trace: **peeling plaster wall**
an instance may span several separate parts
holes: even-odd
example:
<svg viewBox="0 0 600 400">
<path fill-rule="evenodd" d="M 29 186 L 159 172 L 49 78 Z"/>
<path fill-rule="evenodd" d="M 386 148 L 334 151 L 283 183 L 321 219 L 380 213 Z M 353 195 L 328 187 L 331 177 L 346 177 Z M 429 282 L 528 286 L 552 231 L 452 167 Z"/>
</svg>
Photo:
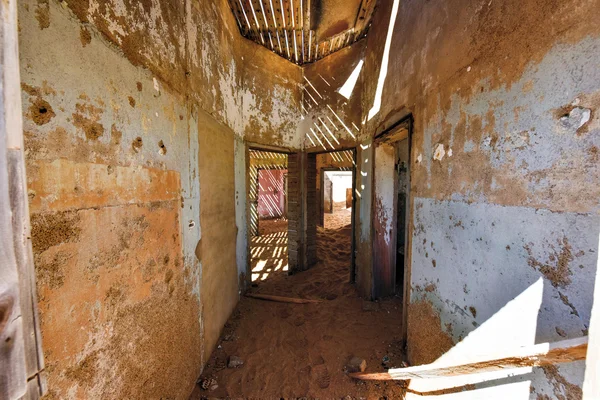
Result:
<svg viewBox="0 0 600 400">
<path fill-rule="evenodd" d="M 241 90 L 242 103 L 240 115 L 244 124 L 240 133 L 248 141 L 261 144 L 265 144 L 294 149 L 302 149 L 303 135 L 299 128 L 301 121 L 300 106 L 302 95 L 299 89 L 299 84 L 302 80 L 302 68 L 282 58 L 250 40 L 241 39 L 241 57 L 243 61 L 243 84 Z"/>
<path fill-rule="evenodd" d="M 361 0 L 326 0 L 311 3 L 311 29 L 315 29 L 315 33 L 320 40 L 323 40 L 355 26 L 358 11 L 362 5 Z"/>
<path fill-rule="evenodd" d="M 85 11 L 94 14 L 83 23 L 69 8 L 54 1 L 24 1 L 19 3 L 20 52 L 26 161 L 43 346 L 48 376 L 49 398 L 187 398 L 238 297 L 236 257 L 234 156 L 234 132 L 223 124 L 223 118 L 205 113 L 177 81 L 186 42 L 173 47 L 160 41 L 179 38 L 180 31 L 171 34 L 161 29 L 180 20 L 170 13 L 181 12 L 179 7 L 161 9 L 167 4 L 137 3 L 134 8 L 114 4 L 101 6 L 76 2 L 68 3 L 78 16 Z M 213 193 L 221 193 L 226 200 L 214 205 Z M 137 29 L 140 42 L 131 43 L 131 29 Z M 112 37 L 104 31 L 119 32 L 127 27 L 125 33 Z M 210 251 L 201 252 L 200 238 Z M 216 255 L 210 249 L 218 249 L 224 253 Z"/>
<path fill-rule="evenodd" d="M 449 357 L 480 351 L 492 345 L 515 346 L 587 335 L 598 249 L 599 199 L 600 93 L 599 1 L 501 2 L 452 0 L 427 2 L 401 1 L 393 32 L 388 73 L 383 90 L 381 111 L 362 129 L 362 139 L 382 132 L 410 112 L 414 118 L 411 177 L 412 223 L 409 228 L 412 249 L 411 304 L 409 308 L 408 343 L 412 363 L 428 362 L 450 350 L 445 336 L 453 342 L 463 341 Z M 525 384 L 523 396 L 578 397 L 583 377 L 584 363 L 573 363 L 553 369 L 537 369 L 519 380 L 531 380 L 531 389 Z M 392 2 L 387 0 L 379 5 L 368 37 L 363 86 L 363 119 L 372 108 Z M 532 298 L 509 319 L 501 310 L 525 292 Z M 536 316 L 522 321 L 518 315 Z M 429 342 L 428 355 L 422 351 Z"/>
<path fill-rule="evenodd" d="M 296 148 L 301 147 L 296 128 L 300 120 L 299 103 L 301 99 L 298 87 L 302 72 L 298 66 L 274 54 L 262 46 L 241 37 L 227 0 L 218 0 L 213 2 L 148 0 L 142 2 L 127 0 L 76 0 L 60 3 L 73 12 L 84 25 L 84 30 L 96 29 L 111 43 L 117 46 L 131 63 L 149 69 L 157 78 L 160 83 L 179 93 L 188 95 L 199 107 L 230 128 L 239 136 L 247 135 L 252 141 Z M 51 23 L 52 15 L 46 11 L 53 0 L 40 0 L 34 7 L 40 16 L 40 26 Z M 82 33 L 82 38 L 90 33 Z"/>
<path fill-rule="evenodd" d="M 373 268 L 372 245 L 372 227 L 373 181 L 374 165 L 373 161 L 374 149 L 373 139 L 367 139 L 357 147 L 357 163 L 356 186 L 357 192 L 355 202 L 356 212 L 354 213 L 355 219 L 356 266 L 356 284 L 360 294 L 364 298 L 371 299 L 373 291 Z"/>
</svg>

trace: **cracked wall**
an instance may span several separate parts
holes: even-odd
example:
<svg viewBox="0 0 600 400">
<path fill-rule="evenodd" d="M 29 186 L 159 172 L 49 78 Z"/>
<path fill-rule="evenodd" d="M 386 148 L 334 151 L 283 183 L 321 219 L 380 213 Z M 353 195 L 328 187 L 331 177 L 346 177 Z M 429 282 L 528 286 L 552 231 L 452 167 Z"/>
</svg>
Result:
<svg viewBox="0 0 600 400">
<path fill-rule="evenodd" d="M 500 2 L 455 0 L 448 2 L 401 1 L 392 37 L 388 74 L 383 89 L 381 110 L 362 128 L 360 139 L 367 141 L 410 113 L 414 118 L 411 177 L 411 302 L 408 315 L 408 344 L 413 363 L 429 362 L 447 353 L 450 357 L 480 350 L 491 344 L 474 340 L 488 331 L 495 344 L 513 346 L 578 337 L 587 334 L 598 250 L 597 241 L 599 232 L 598 179 L 600 175 L 597 150 L 600 143 L 598 51 L 600 40 L 597 20 L 600 8 L 597 1 L 573 2 Z M 373 104 L 392 3 L 388 1 L 379 4 L 366 44 L 365 68 L 362 86 L 363 119 Z M 557 366 L 555 374 L 539 369 L 514 381 L 532 381 L 524 387 L 527 396 L 571 397 L 583 381 L 583 362 Z M 510 321 L 500 318 L 510 302 L 537 285 L 544 288 L 535 293 L 540 304 L 530 300 L 520 313 L 534 316 L 521 325 L 517 312 Z M 430 314 L 435 315 L 428 327 L 438 331 L 428 333 L 415 316 Z M 428 337 L 441 345 L 434 350 L 424 348 Z M 450 353 L 446 338 L 450 338 L 459 350 Z M 369 248 L 359 241 L 359 252 Z M 501 329 L 489 331 L 491 325 Z"/>
</svg>

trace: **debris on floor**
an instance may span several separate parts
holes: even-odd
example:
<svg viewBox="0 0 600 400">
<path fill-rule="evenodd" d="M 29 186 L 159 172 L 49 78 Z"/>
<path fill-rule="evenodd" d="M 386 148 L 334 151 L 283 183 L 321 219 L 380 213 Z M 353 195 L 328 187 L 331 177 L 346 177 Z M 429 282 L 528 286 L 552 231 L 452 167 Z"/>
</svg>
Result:
<svg viewBox="0 0 600 400">
<path fill-rule="evenodd" d="M 244 363 L 242 359 L 236 356 L 230 356 L 228 360 L 227 368 L 236 368 L 242 366 Z"/>
<path fill-rule="evenodd" d="M 350 359 L 350 360 L 346 366 L 346 368 L 347 372 L 351 373 L 358 372 L 364 372 L 366 369 L 367 365 L 366 360 L 356 356 L 355 356 Z"/>
<path fill-rule="evenodd" d="M 345 209 L 325 216 L 325 228 L 318 227 L 317 247 L 319 262 L 307 271 L 290 275 L 267 264 L 261 272 L 257 287 L 252 287 L 252 293 L 296 298 L 321 299 L 319 304 L 295 304 L 266 301 L 243 296 L 227 324 L 219 344 L 222 348 L 214 350 L 204 371 L 204 376 L 214 376 L 219 383 L 218 389 L 209 393 L 211 398 L 254 398 L 267 399 L 276 398 L 297 399 L 304 398 L 341 399 L 347 396 L 354 399 L 373 398 L 403 399 L 405 391 L 404 383 L 360 381 L 347 376 L 348 363 L 353 356 L 359 357 L 358 370 L 368 367 L 369 372 L 384 372 L 388 369 L 381 365 L 384 354 L 390 358 L 389 367 L 398 367 L 404 358 L 402 343 L 402 304 L 400 298 L 394 297 L 369 304 L 381 312 L 363 312 L 363 302 L 354 285 L 350 283 L 351 245 L 350 210 Z M 226 368 L 229 354 L 243 359 L 243 368 Z M 200 388 L 192 394 L 191 400 L 201 400 L 203 393 Z M 270 235 L 283 242 L 286 238 L 273 231 Z M 281 256 L 282 265 L 287 265 L 287 252 Z M 225 340 L 232 337 L 236 340 Z"/>
<path fill-rule="evenodd" d="M 199 382 L 199 386 L 204 390 L 208 390 L 213 391 L 217 389 L 218 385 L 217 381 L 213 378 L 204 378 L 206 379 L 201 379 Z"/>
</svg>

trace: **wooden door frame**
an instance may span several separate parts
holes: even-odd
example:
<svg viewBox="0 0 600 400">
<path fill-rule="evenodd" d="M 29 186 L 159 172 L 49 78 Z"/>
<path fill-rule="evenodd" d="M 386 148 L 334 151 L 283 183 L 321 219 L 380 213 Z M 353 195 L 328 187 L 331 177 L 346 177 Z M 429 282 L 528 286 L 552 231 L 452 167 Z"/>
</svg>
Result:
<svg viewBox="0 0 600 400">
<path fill-rule="evenodd" d="M 245 142 L 245 162 L 246 198 L 246 232 L 247 236 L 246 257 L 246 278 L 247 288 L 251 287 L 252 281 L 252 257 L 251 253 L 252 237 L 252 220 L 250 198 L 251 191 L 250 180 L 251 163 L 250 162 L 250 150 L 284 154 L 288 156 L 288 162 L 289 160 L 289 156 L 294 153 L 291 149 L 283 147 L 264 145 L 252 142 Z M 258 203 L 257 206 L 257 234 L 259 229 L 258 224 Z M 257 174 L 257 202 L 258 200 L 258 172 Z M 289 241 L 288 243 L 288 257 L 289 255 Z"/>
<path fill-rule="evenodd" d="M 407 337 L 408 313 L 408 306 L 410 303 L 411 290 L 412 246 L 413 224 L 411 223 L 412 219 L 414 204 L 414 197 L 411 189 L 413 134 L 414 121 L 412 114 L 408 114 L 397 122 L 381 133 L 374 137 L 373 142 L 373 189 L 371 195 L 372 213 L 373 219 L 371 225 L 371 234 L 374 239 L 375 235 L 374 223 L 377 188 L 375 176 L 377 164 L 376 157 L 376 147 L 380 144 L 387 141 L 394 143 L 403 140 L 408 140 L 409 167 L 408 186 L 406 198 L 405 231 L 404 278 L 402 292 L 403 296 L 402 315 L 402 337 L 405 344 Z M 394 141 L 392 136 L 405 128 L 408 133 L 407 138 Z M 394 198 L 394 208 L 392 226 L 396 231 L 397 221 L 397 202 Z M 373 283 L 371 287 L 375 288 L 375 274 L 372 274 Z M 398 245 L 394 239 L 394 252 L 397 252 L 396 246 Z M 373 260 L 374 258 L 376 249 L 373 247 Z M 395 269 L 394 271 L 394 285 L 395 283 Z"/>
<path fill-rule="evenodd" d="M 320 200 L 319 198 L 320 204 L 320 211 L 319 220 L 322 220 L 324 215 L 324 192 L 323 190 L 324 186 L 324 182 L 325 172 L 333 172 L 340 171 L 345 172 L 351 172 L 354 179 L 354 173 L 351 167 L 347 169 L 343 167 L 326 167 L 321 169 L 320 176 Z"/>
</svg>

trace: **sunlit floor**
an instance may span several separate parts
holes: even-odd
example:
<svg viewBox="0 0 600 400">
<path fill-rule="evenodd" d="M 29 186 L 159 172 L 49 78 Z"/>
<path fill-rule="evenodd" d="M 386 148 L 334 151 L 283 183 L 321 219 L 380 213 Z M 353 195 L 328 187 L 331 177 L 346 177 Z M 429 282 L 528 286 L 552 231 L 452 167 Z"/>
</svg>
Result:
<svg viewBox="0 0 600 400">
<path fill-rule="evenodd" d="M 290 276 L 283 269 L 285 262 L 277 269 L 283 258 L 278 249 L 283 245 L 276 234 L 265 235 L 265 241 L 258 240 L 253 248 L 266 262 L 254 272 L 257 276 L 250 291 L 256 293 L 323 300 L 318 304 L 300 304 L 278 303 L 243 297 L 225 327 L 218 344 L 206 366 L 201 381 L 210 389 L 204 390 L 198 385 L 191 399 L 212 398 L 324 398 L 383 398 L 403 399 L 404 389 L 398 382 L 378 383 L 353 380 L 346 375 L 345 366 L 353 355 L 365 358 L 368 372 L 382 372 L 387 367 L 400 366 L 403 358 L 401 338 L 401 303 L 396 297 L 375 304 L 363 303 L 354 286 L 348 282 L 351 258 L 349 209 L 326 216 L 328 229 L 318 228 L 318 263 L 309 270 Z M 237 368 L 227 368 L 228 356 L 239 356 L 245 364 Z"/>
<path fill-rule="evenodd" d="M 351 224 L 351 215 L 352 208 L 345 208 L 345 202 L 341 203 L 334 203 L 334 213 L 324 213 L 324 229 L 339 229 L 343 227 L 347 226 Z"/>
<path fill-rule="evenodd" d="M 287 274 L 288 268 L 288 245 L 287 232 L 278 232 L 262 236 L 256 236 L 251 239 L 251 255 L 252 281 L 263 281 L 277 274 Z"/>
<path fill-rule="evenodd" d="M 252 282 L 263 281 L 276 275 L 287 275 L 288 271 L 288 249 L 287 226 L 287 220 L 261 220 L 259 223 L 259 229 L 260 235 L 251 238 L 251 254 Z"/>
</svg>

